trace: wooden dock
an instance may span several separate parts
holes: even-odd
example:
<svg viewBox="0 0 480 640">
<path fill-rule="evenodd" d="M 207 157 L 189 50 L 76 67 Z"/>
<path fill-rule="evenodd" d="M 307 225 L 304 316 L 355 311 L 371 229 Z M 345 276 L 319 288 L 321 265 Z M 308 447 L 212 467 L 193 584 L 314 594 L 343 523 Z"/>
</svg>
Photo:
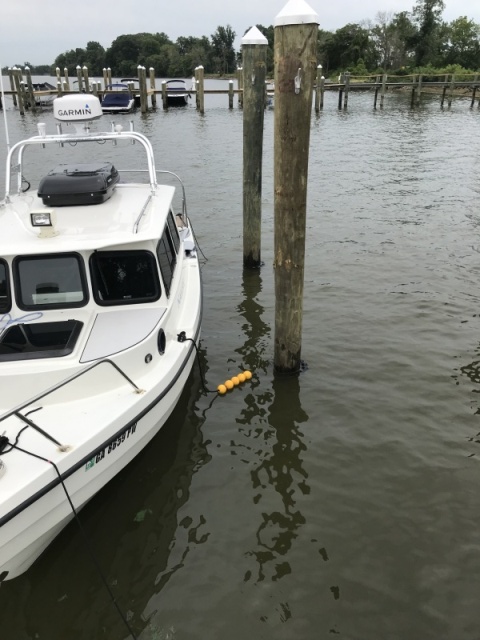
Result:
<svg viewBox="0 0 480 640">
<path fill-rule="evenodd" d="M 453 74 L 423 77 L 420 73 L 404 76 L 352 76 L 348 73 L 342 74 L 336 82 L 330 82 L 321 75 L 322 68 L 319 64 L 314 88 L 315 98 L 315 112 L 320 112 L 324 107 L 324 92 L 334 92 L 338 94 L 337 105 L 339 110 L 347 109 L 350 92 L 373 92 L 373 108 L 383 109 L 387 92 L 402 90 L 411 92 L 411 108 L 421 105 L 421 94 L 432 93 L 439 94 L 441 108 L 447 102 L 449 107 L 461 90 L 461 96 L 470 95 L 470 108 L 475 106 L 477 99 L 477 91 L 480 87 L 479 74 L 464 75 L 457 77 Z M 13 103 L 22 116 L 26 110 L 35 111 L 41 107 L 37 104 L 40 99 L 50 96 L 60 96 L 70 93 L 92 93 L 101 99 L 107 93 L 111 92 L 107 86 L 112 84 L 111 69 L 104 69 L 103 82 L 89 79 L 87 68 L 77 66 L 77 80 L 71 80 L 65 68 L 62 76 L 60 69 L 56 69 L 56 89 L 35 91 L 28 66 L 24 70 L 16 68 L 9 69 L 10 90 L 5 90 L 3 95 L 12 97 Z M 188 91 L 194 96 L 197 110 L 203 113 L 205 108 L 204 95 L 226 95 L 228 99 L 228 108 L 233 108 L 234 96 L 238 96 L 238 106 L 242 108 L 244 79 L 242 68 L 237 69 L 236 78 L 237 89 L 232 78 L 227 89 L 205 89 L 203 67 L 195 68 L 195 75 L 192 79 L 192 88 Z M 149 81 L 144 67 L 138 66 L 138 78 L 129 79 L 131 88 L 138 94 L 141 112 L 147 112 L 150 108 L 155 109 L 157 104 L 157 95 L 161 97 L 164 110 L 168 108 L 164 80 L 161 88 L 157 88 L 154 68 L 149 68 Z M 480 98 L 477 105 L 480 109 Z M 0 95 L 0 109 L 2 104 Z"/>
</svg>

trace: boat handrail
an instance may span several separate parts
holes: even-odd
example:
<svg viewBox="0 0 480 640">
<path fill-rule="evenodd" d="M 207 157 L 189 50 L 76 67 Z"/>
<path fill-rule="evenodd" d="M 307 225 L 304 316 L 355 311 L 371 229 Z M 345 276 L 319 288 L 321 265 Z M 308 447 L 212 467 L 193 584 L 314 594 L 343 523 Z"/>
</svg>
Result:
<svg viewBox="0 0 480 640">
<path fill-rule="evenodd" d="M 139 393 L 140 389 L 118 365 L 108 358 L 105 358 L 68 377 L 39 394 L 31 398 L 27 401 L 5 413 L 0 416 L 0 422 L 1 422 L 47 396 L 70 383 L 89 372 L 98 366 L 104 364 L 109 364 L 121 374 L 125 379 L 135 390 L 135 392 Z"/>
<path fill-rule="evenodd" d="M 81 142 L 104 142 L 109 140 L 115 143 L 120 139 L 127 139 L 139 142 L 144 148 L 146 152 L 148 168 L 146 171 L 149 175 L 150 186 L 153 194 L 157 186 L 155 162 L 152 145 L 146 136 L 133 130 L 127 131 L 123 131 L 106 132 L 82 135 L 76 134 L 55 134 L 43 136 L 35 136 L 19 142 L 12 146 L 8 153 L 6 163 L 5 197 L 4 202 L 10 202 L 10 190 L 12 175 L 12 169 L 17 171 L 17 193 L 21 193 L 23 160 L 23 153 L 26 147 L 32 145 L 42 145 L 56 143 L 61 145 L 70 144 L 75 144 Z M 18 162 L 14 164 L 13 160 L 17 153 Z"/>
</svg>

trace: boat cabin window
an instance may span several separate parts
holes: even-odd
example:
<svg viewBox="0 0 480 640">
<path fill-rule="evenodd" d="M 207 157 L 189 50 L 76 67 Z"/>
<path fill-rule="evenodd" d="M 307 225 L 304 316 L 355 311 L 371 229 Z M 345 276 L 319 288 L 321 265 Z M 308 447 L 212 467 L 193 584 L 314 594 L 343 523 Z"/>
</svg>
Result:
<svg viewBox="0 0 480 640">
<path fill-rule="evenodd" d="M 101 305 L 135 304 L 154 301 L 160 297 L 161 291 L 155 259 L 151 252 L 143 250 L 130 251 L 95 252 L 91 257 L 90 264 L 94 295 L 96 302 Z"/>
<path fill-rule="evenodd" d="M 157 255 L 162 276 L 167 296 L 169 296 L 177 259 L 175 247 L 168 224 L 167 224 L 157 247 Z"/>
<path fill-rule="evenodd" d="M 16 288 L 16 299 L 19 307 L 26 310 L 80 307 L 85 305 L 88 301 L 88 293 L 85 276 L 83 260 L 80 255 L 72 253 L 70 254 L 55 254 L 38 256 L 18 257 L 14 259 L 14 272 Z"/>
<path fill-rule="evenodd" d="M 72 352 L 81 330 L 83 323 L 75 320 L 56 322 L 18 322 L 13 324 L 0 335 L 0 361 L 53 357 L 59 357 L 67 355 Z"/>
<path fill-rule="evenodd" d="M 174 215 L 171 209 L 167 219 L 167 222 L 176 252 L 178 255 L 180 244 L 180 239 L 177 225 L 175 221 Z"/>
<path fill-rule="evenodd" d="M 11 308 L 11 300 L 9 283 L 8 276 L 8 265 L 4 260 L 0 260 L 0 314 L 7 313 Z"/>
</svg>

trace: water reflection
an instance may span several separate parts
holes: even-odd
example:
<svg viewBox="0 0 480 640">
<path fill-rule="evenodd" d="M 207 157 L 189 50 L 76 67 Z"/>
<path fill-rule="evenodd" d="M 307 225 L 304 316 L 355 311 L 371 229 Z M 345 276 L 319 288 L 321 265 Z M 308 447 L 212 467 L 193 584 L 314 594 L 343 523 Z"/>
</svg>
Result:
<svg viewBox="0 0 480 640">
<path fill-rule="evenodd" d="M 299 376 L 274 378 L 271 387 L 262 394 L 249 393 L 245 397 L 245 404 L 237 421 L 240 433 L 247 439 L 248 444 L 233 443 L 234 448 L 254 457 L 255 467 L 250 474 L 254 492 L 254 503 L 262 507 L 261 520 L 256 531 L 257 548 L 247 553 L 257 561 L 255 580 L 260 581 L 265 579 L 278 580 L 292 572 L 287 557 L 300 528 L 306 521 L 297 505 L 298 494 L 308 494 L 310 490 L 302 460 L 302 452 L 306 450 L 299 424 L 308 420 L 308 416 L 301 406 Z M 241 354 L 246 365 L 255 371 L 267 372 L 269 361 L 264 354 L 271 344 L 264 339 L 270 337 L 271 331 L 269 326 L 263 319 L 264 310 L 259 301 L 262 285 L 261 273 L 257 270 L 243 270 L 243 289 L 244 297 L 237 309 L 246 322 L 242 325 L 246 340 L 237 352 Z M 245 576 L 245 582 L 252 578 L 253 572 L 249 570 Z"/>
<path fill-rule="evenodd" d="M 200 378 L 195 367 L 177 406 L 168 422 L 145 450 L 95 498 L 81 512 L 81 519 L 92 548 L 120 607 L 136 635 L 146 629 L 142 637 L 150 638 L 149 621 L 155 611 L 146 612 L 150 600 L 182 566 L 182 559 L 188 552 L 188 548 L 174 549 L 177 529 L 187 530 L 189 543 L 198 536 L 199 522 L 177 521 L 178 510 L 187 502 L 193 474 L 209 461 L 201 429 L 205 418 L 197 410 L 196 402 L 200 394 Z M 9 639 L 46 638 L 50 640 L 113 638 L 125 638 L 125 626 L 113 606 L 84 546 L 84 542 L 76 523 L 71 523 L 27 573 L 12 581 L 4 584 L 0 590 L 0 606 L 2 610 L 2 636 Z"/>
</svg>

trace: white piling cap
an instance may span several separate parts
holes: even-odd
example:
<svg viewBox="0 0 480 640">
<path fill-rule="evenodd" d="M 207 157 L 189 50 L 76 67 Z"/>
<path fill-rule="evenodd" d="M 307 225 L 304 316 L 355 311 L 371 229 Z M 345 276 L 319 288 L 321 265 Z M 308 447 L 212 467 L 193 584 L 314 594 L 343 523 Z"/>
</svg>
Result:
<svg viewBox="0 0 480 640">
<path fill-rule="evenodd" d="M 253 26 L 243 37 L 241 41 L 242 45 L 268 45 L 268 40 L 256 26 Z"/>
<path fill-rule="evenodd" d="M 299 24 L 319 24 L 319 15 L 303 0 L 290 0 L 276 17 L 274 23 L 274 27 L 279 26 Z"/>
</svg>

